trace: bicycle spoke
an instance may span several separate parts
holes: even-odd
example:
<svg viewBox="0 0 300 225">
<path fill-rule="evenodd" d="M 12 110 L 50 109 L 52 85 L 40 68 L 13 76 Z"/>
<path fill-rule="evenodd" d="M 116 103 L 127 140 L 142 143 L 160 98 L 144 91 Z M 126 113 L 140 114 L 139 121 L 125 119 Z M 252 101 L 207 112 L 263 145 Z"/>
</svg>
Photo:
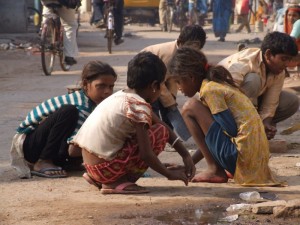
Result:
<svg viewBox="0 0 300 225">
<path fill-rule="evenodd" d="M 43 70 L 46 76 L 47 75 L 51 75 L 51 73 L 53 69 L 56 51 L 55 48 L 55 30 L 52 23 L 47 23 L 46 21 L 46 23 L 43 27 L 41 39 L 41 57 Z"/>
</svg>

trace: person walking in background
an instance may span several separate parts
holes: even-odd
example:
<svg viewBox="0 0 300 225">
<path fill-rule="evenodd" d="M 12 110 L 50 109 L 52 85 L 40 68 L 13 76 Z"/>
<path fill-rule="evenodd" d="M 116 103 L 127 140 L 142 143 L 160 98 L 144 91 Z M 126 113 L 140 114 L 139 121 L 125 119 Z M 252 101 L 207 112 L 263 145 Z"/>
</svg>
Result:
<svg viewBox="0 0 300 225">
<path fill-rule="evenodd" d="M 159 3 L 159 18 L 160 26 L 162 31 L 167 31 L 167 25 L 165 21 L 165 16 L 166 8 L 167 0 L 160 0 Z"/>
<path fill-rule="evenodd" d="M 103 12 L 104 1 L 102 0 L 92 0 L 92 15 L 90 20 L 90 24 L 95 26 L 97 28 L 105 28 L 106 26 L 104 19 Z"/>
<path fill-rule="evenodd" d="M 214 0 L 213 3 L 213 31 L 215 35 L 215 37 L 219 37 L 218 41 L 223 42 L 225 41 L 226 34 L 228 33 L 230 24 L 230 18 L 232 13 L 232 9 L 233 5 L 231 0 Z"/>
<path fill-rule="evenodd" d="M 204 54 L 198 50 L 186 47 L 182 47 L 177 50 L 170 62 L 169 69 L 171 75 L 177 82 L 182 93 L 190 98 L 183 106 L 182 114 L 187 125 L 197 145 L 198 149 L 192 157 L 195 164 L 197 163 L 204 157 L 207 163 L 207 170 L 203 172 L 196 174 L 192 181 L 193 182 L 224 183 L 228 182 L 228 177 L 233 177 L 235 183 L 245 186 L 278 186 L 282 185 L 274 177 L 268 165 L 269 159 L 269 151 L 268 142 L 262 122 L 255 108 L 249 98 L 243 94 L 235 84 L 229 71 L 221 66 L 213 66 L 209 64 Z M 194 94 L 199 93 L 199 99 L 194 98 Z"/>
<path fill-rule="evenodd" d="M 140 52 L 128 63 L 127 82 L 128 88 L 117 92 L 99 104 L 93 112 L 84 123 L 73 140 L 74 144 L 82 148 L 83 160 L 87 172 L 83 177 L 90 183 L 98 187 L 102 194 L 132 194 L 145 193 L 149 192 L 147 189 L 136 184 L 136 182 L 145 172 L 149 167 L 171 180 L 182 180 L 186 186 L 195 173 L 195 168 L 190 155 L 176 136 L 158 117 L 153 114 L 151 104 L 160 96 L 160 86 L 165 81 L 166 67 L 159 57 L 149 52 Z M 182 158 L 185 170 L 171 170 L 161 163 L 157 156 L 163 151 L 167 142 L 177 151 Z"/>
<path fill-rule="evenodd" d="M 114 42 L 117 46 L 118 45 L 124 42 L 124 39 L 122 38 L 123 34 L 124 24 L 124 17 L 123 13 L 124 7 L 124 0 L 114 0 L 114 12 L 113 10 L 114 16 L 114 25 L 115 37 Z M 90 22 L 93 25 L 98 28 L 104 28 L 106 27 L 106 23 L 104 20 L 104 15 L 103 17 L 104 12 L 103 9 L 105 2 L 105 0 L 93 0 L 93 13 Z M 110 1 L 112 0 L 108 0 L 106 1 Z"/>
<path fill-rule="evenodd" d="M 70 143 L 82 124 L 89 115 L 100 102 L 112 94 L 117 75 L 112 67 L 105 63 L 98 61 L 92 61 L 84 66 L 81 78 L 81 90 L 68 94 L 52 98 L 45 101 L 29 112 L 25 120 L 18 126 L 17 133 L 14 137 L 11 150 L 12 166 L 17 169 L 18 174 L 22 178 L 30 178 L 32 175 L 49 178 L 62 178 L 68 176 L 64 168 L 72 158 L 80 158 L 82 163 L 81 149 Z"/>
<path fill-rule="evenodd" d="M 63 37 L 64 44 L 64 53 L 65 57 L 64 62 L 68 65 L 73 65 L 77 63 L 78 62 L 74 59 L 78 54 L 78 47 L 77 43 L 76 32 L 78 27 L 78 23 L 75 16 L 75 9 L 66 7 L 61 5 L 57 10 L 62 26 L 63 24 L 64 32 L 64 39 Z M 41 1 L 43 5 L 42 15 L 44 15 L 43 20 L 44 21 L 49 14 L 52 13 L 52 9 L 47 7 L 47 4 L 52 4 L 50 3 L 58 4 L 59 6 L 59 2 L 55 0 L 43 0 Z"/>
<path fill-rule="evenodd" d="M 158 116 L 171 128 L 185 141 L 189 139 L 191 136 L 188 131 L 179 111 L 177 107 L 176 99 L 177 93 L 177 86 L 176 82 L 172 79 L 170 79 L 170 75 L 167 70 L 166 78 L 161 87 L 161 93 L 157 101 L 155 101 L 152 105 L 154 113 Z M 202 49 L 205 44 L 206 40 L 206 33 L 201 26 L 197 25 L 188 25 L 184 27 L 176 41 L 167 42 L 149 46 L 143 49 L 142 51 L 149 51 L 157 55 L 165 64 L 167 66 L 172 56 L 178 48 L 182 46 L 187 45 L 194 47 L 197 49 Z"/>
<path fill-rule="evenodd" d="M 285 13 L 284 22 L 284 32 L 290 35 L 292 32 L 293 30 L 293 36 L 294 38 L 297 33 L 297 29 L 298 25 L 294 26 L 294 25 L 300 18 L 300 6 L 298 5 L 292 5 L 288 7 Z M 296 39 L 296 43 L 298 47 L 298 51 L 300 48 L 300 40 L 298 39 Z"/>
<path fill-rule="evenodd" d="M 227 69 L 241 89 L 251 100 L 255 107 L 256 107 L 263 122 L 268 139 L 273 139 L 277 131 L 276 126 L 277 123 L 290 117 L 297 112 L 299 106 L 299 102 L 298 98 L 295 94 L 282 90 L 286 73 L 286 69 L 289 65 L 292 58 L 298 55 L 298 50 L 294 39 L 287 34 L 279 32 L 273 32 L 266 35 L 262 43 L 260 48 L 247 48 L 228 57 L 217 64 L 221 65 Z"/>
<path fill-rule="evenodd" d="M 240 32 L 245 27 L 247 31 L 247 33 L 251 33 L 251 30 L 249 22 L 249 13 L 250 9 L 252 6 L 252 0 L 236 0 L 235 7 L 235 12 L 238 16 L 238 20 L 240 23 L 239 27 L 236 30 L 236 32 Z"/>
</svg>

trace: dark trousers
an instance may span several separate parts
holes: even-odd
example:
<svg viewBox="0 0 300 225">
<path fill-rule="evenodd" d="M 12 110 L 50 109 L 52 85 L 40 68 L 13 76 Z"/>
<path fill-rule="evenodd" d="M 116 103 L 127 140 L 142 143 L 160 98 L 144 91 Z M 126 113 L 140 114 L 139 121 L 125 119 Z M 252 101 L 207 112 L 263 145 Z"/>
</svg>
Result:
<svg viewBox="0 0 300 225">
<path fill-rule="evenodd" d="M 124 0 L 115 0 L 114 15 L 114 27 L 116 38 L 121 38 L 123 33 L 124 17 L 123 13 L 124 7 Z M 103 0 L 93 0 L 93 14 L 90 21 L 91 24 L 100 20 L 103 19 L 103 8 L 104 4 Z"/>
<path fill-rule="evenodd" d="M 63 166 L 68 156 L 68 145 L 67 140 L 72 134 L 76 127 L 79 116 L 78 115 L 78 111 L 76 107 L 72 105 L 65 105 L 58 110 L 52 114 L 39 125 L 36 129 L 26 136 L 23 146 L 24 156 L 27 161 L 31 163 L 36 163 L 39 159 L 48 160 L 52 160 L 54 164 Z"/>
<path fill-rule="evenodd" d="M 124 6 L 124 0 L 115 0 L 114 16 L 114 20 L 115 24 L 114 23 L 115 29 L 116 38 L 121 38 L 123 33 L 123 28 L 124 18 L 123 14 Z"/>
<path fill-rule="evenodd" d="M 153 112 L 164 122 L 172 129 L 173 129 L 173 127 L 170 121 L 167 116 L 168 112 L 168 110 L 161 104 L 159 100 L 157 100 L 151 104 Z"/>
</svg>

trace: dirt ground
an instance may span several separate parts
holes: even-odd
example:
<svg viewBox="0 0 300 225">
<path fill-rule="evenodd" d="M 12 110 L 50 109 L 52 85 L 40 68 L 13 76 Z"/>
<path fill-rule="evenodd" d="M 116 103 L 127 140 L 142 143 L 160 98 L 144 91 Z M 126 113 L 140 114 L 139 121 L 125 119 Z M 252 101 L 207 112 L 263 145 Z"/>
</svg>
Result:
<svg viewBox="0 0 300 225">
<path fill-rule="evenodd" d="M 114 46 L 112 56 L 107 53 L 103 31 L 91 28 L 86 24 L 82 25 L 78 38 L 80 53 L 77 64 L 68 72 L 62 72 L 57 64 L 56 70 L 52 76 L 46 77 L 42 73 L 39 53 L 21 49 L 0 51 L 0 125 L 0 225 L 41 225 L 45 224 L 58 225 L 133 224 L 259 224 L 300 224 L 300 218 L 293 218 L 277 219 L 270 215 L 241 214 L 237 220 L 230 223 L 217 221 L 228 215 L 225 210 L 229 205 L 242 202 L 238 195 L 242 192 L 257 190 L 264 195 L 283 200 L 288 200 L 300 198 L 300 167 L 295 165 L 300 162 L 300 130 L 288 135 L 280 135 L 280 132 L 293 125 L 300 122 L 300 111 L 291 118 L 279 124 L 277 139 L 285 139 L 288 144 L 288 151 L 284 153 L 273 153 L 270 159 L 270 166 L 277 176 L 288 183 L 288 187 L 278 188 L 247 188 L 238 186 L 231 180 L 225 184 L 191 183 L 186 187 L 182 182 L 170 181 L 151 170 L 147 171 L 149 176 L 139 179 L 138 184 L 148 188 L 151 193 L 139 195 L 103 195 L 94 187 L 85 182 L 81 177 L 83 172 L 70 172 L 68 178 L 62 179 L 46 179 L 35 177 L 31 179 L 18 179 L 16 172 L 10 167 L 9 148 L 16 128 L 31 108 L 45 99 L 65 93 L 67 85 L 77 83 L 83 65 L 89 61 L 97 59 L 108 62 L 115 68 L 119 75 L 116 90 L 125 86 L 127 63 L 136 53 L 146 46 L 157 43 L 173 40 L 178 37 L 178 31 L 167 33 L 160 32 L 158 27 L 151 27 L 144 25 L 125 26 L 125 43 L 119 46 Z M 208 37 L 204 50 L 210 62 L 217 62 L 224 57 L 236 51 L 236 42 L 241 39 L 263 38 L 264 33 L 240 34 L 228 34 L 227 41 L 223 43 L 217 42 L 211 31 L 210 27 L 205 27 Z M 293 74 L 293 78 L 287 78 L 285 88 L 300 95 L 300 83 L 298 74 Z M 0 35 L 0 40 L 10 40 L 25 41 L 37 39 L 36 35 L 12 34 Z M 168 146 L 159 158 L 164 162 L 181 163 L 178 156 Z M 196 148 L 190 139 L 186 145 L 191 152 Z M 206 166 L 204 161 L 197 165 L 197 170 L 201 172 Z M 178 101 L 180 107 L 183 103 L 185 98 L 179 94 Z M 202 217 L 198 217 L 199 212 L 203 212 Z"/>
</svg>

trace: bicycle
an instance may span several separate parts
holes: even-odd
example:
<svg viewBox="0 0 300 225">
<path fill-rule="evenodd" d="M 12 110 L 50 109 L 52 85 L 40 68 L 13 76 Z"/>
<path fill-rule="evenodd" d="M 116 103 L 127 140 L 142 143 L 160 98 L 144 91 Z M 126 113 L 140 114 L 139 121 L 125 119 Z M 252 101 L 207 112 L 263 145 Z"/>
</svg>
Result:
<svg viewBox="0 0 300 225">
<path fill-rule="evenodd" d="M 42 15 L 46 17 L 46 21 L 42 24 L 41 37 L 41 55 L 42 67 L 44 72 L 47 76 L 51 75 L 54 66 L 55 56 L 58 55 L 61 68 L 64 71 L 68 71 L 71 66 L 64 63 L 64 58 L 63 48 L 64 50 L 63 41 L 63 28 L 61 24 L 60 19 L 57 13 L 57 9 L 63 6 L 53 3 L 45 5 L 49 8 L 51 8 L 53 13 L 51 13 L 48 15 Z"/>
<path fill-rule="evenodd" d="M 114 37 L 114 1 L 112 0 L 104 0 L 104 20 L 106 24 L 106 32 L 105 36 L 107 39 L 107 46 L 109 54 L 113 53 L 112 52 L 112 45 Z"/>
</svg>

